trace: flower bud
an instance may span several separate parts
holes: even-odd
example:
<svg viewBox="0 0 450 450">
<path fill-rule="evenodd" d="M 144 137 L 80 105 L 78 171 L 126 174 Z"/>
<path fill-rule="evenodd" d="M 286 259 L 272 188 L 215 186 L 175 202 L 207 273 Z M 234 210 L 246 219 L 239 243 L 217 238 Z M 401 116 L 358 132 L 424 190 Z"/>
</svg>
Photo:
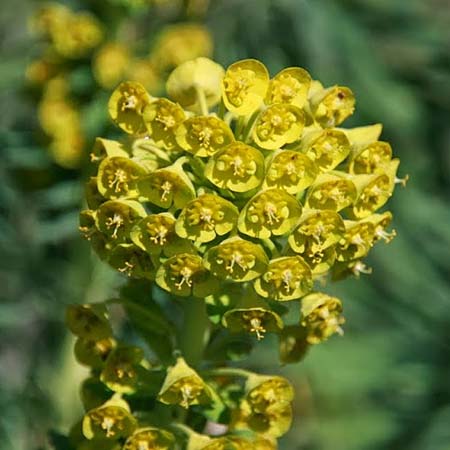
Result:
<svg viewBox="0 0 450 450">
<path fill-rule="evenodd" d="M 205 57 L 199 57 L 193 60 L 184 62 L 175 69 L 170 75 L 166 84 L 166 89 L 170 97 L 185 108 L 195 111 L 199 110 L 199 90 L 204 96 L 207 107 L 215 106 L 220 100 L 221 93 L 220 88 L 220 84 L 224 75 L 224 69 L 220 65 Z"/>
<path fill-rule="evenodd" d="M 95 340 L 109 338 L 112 334 L 112 330 L 108 320 L 108 313 L 105 305 L 101 303 L 97 304 L 69 305 L 66 310 L 66 324 L 72 333 L 79 337 L 90 340 Z"/>
<path fill-rule="evenodd" d="M 77 361 L 86 366 L 96 369 L 101 368 L 110 352 L 115 348 L 116 342 L 114 338 L 109 337 L 96 340 L 91 340 L 83 338 L 78 338 L 76 342 L 75 341 L 74 351 Z"/>
</svg>

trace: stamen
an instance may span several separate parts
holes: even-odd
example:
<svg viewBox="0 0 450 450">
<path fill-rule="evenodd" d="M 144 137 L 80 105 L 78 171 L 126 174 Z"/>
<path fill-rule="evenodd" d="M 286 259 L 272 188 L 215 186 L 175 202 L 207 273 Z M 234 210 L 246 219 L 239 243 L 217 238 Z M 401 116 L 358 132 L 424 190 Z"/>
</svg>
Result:
<svg viewBox="0 0 450 450">
<path fill-rule="evenodd" d="M 167 181 L 165 181 L 161 186 L 162 193 L 161 198 L 162 201 L 166 201 L 167 199 L 167 195 L 169 195 L 171 191 L 173 186 L 171 182 Z"/>
<path fill-rule="evenodd" d="M 106 220 L 105 224 L 108 229 L 114 227 L 114 230 L 111 236 L 114 240 L 115 238 L 116 240 L 119 229 L 124 223 L 123 217 L 119 214 L 115 212 L 112 218 L 110 217 Z"/>
<path fill-rule="evenodd" d="M 263 327 L 260 319 L 256 317 L 255 317 L 251 319 L 250 320 L 250 332 L 254 332 L 256 335 L 258 340 L 262 340 L 267 330 Z"/>
<path fill-rule="evenodd" d="M 181 290 L 183 284 L 185 284 L 189 287 L 192 287 L 192 282 L 191 277 L 193 273 L 192 270 L 187 267 L 184 267 L 184 268 L 180 270 L 181 280 L 177 283 L 175 283 L 175 287 L 179 290 Z"/>
</svg>

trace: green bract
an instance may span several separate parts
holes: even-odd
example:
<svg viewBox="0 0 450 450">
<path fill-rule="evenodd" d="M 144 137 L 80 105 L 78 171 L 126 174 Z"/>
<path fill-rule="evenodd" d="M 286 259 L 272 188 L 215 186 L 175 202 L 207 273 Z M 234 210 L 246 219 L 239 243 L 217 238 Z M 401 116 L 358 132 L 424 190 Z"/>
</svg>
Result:
<svg viewBox="0 0 450 450">
<path fill-rule="evenodd" d="M 217 195 L 211 194 L 203 194 L 190 202 L 184 207 L 176 222 L 175 229 L 178 236 L 189 239 L 198 243 L 203 243 L 212 241 L 217 236 L 221 236 L 228 233 L 236 226 L 238 214 L 238 210 L 233 204 Z"/>
<path fill-rule="evenodd" d="M 263 180 L 264 174 L 264 157 L 260 151 L 252 147 L 241 142 L 234 142 L 218 152 L 213 157 L 209 159 L 205 169 L 205 175 L 211 183 L 222 189 L 228 189 L 233 192 L 246 192 L 259 186 Z"/>
<path fill-rule="evenodd" d="M 288 233 L 293 227 L 300 217 L 302 209 L 301 204 L 291 195 L 280 189 L 267 189 L 260 192 L 250 199 L 240 213 L 238 224 L 239 231 L 249 236 L 264 239 L 270 238 L 273 235 L 282 235 Z"/>
</svg>

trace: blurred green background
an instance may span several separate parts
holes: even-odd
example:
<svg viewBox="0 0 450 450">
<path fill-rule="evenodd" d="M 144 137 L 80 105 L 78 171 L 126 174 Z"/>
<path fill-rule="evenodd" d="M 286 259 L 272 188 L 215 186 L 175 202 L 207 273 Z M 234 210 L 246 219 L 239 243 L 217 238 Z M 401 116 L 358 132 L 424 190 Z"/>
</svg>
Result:
<svg viewBox="0 0 450 450">
<path fill-rule="evenodd" d="M 398 236 L 389 246 L 379 245 L 368 258 L 374 274 L 357 280 L 353 278 L 335 285 L 335 293 L 343 299 L 346 316 L 345 336 L 313 349 L 304 362 L 283 370 L 296 384 L 295 424 L 289 434 L 280 441 L 282 450 L 450 450 L 450 14 L 449 0 L 212 0 L 204 19 L 215 39 L 215 59 L 225 66 L 237 59 L 251 57 L 261 59 L 274 74 L 284 66 L 300 65 L 327 85 L 338 83 L 352 87 L 357 99 L 357 111 L 345 126 L 384 123 L 383 139 L 391 142 L 396 156 L 402 160 L 400 173 L 411 175 L 407 190 L 399 189 L 390 204 Z M 55 165 L 37 136 L 36 100 L 25 86 L 24 69 L 39 53 L 39 44 L 27 29 L 28 18 L 41 2 L 29 0 L 3 0 L 0 12 L 0 250 L 0 449 L 48 449 L 47 430 L 66 431 L 79 411 L 78 384 L 85 372 L 72 358 L 72 339 L 63 326 L 64 308 L 68 303 L 103 300 L 121 281 L 90 252 L 89 245 L 78 236 L 77 215 L 82 203 L 82 180 L 86 170 L 67 170 Z M 83 116 L 88 148 L 97 132 L 106 132 L 96 117 L 106 117 L 107 94 L 88 98 Z M 278 369 L 274 340 L 269 339 L 252 356 L 251 365 L 269 371 Z M 64 3 L 108 15 L 109 2 L 74 1 Z M 130 13 L 132 20 L 151 20 L 142 11 Z M 169 16 L 165 20 L 175 22 L 181 18 Z"/>
</svg>

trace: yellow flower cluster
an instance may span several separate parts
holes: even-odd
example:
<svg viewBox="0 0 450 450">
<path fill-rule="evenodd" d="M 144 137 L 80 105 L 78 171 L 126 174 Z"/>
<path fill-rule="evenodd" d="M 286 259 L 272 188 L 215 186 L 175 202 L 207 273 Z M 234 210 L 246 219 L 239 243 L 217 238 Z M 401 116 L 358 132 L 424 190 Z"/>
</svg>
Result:
<svg viewBox="0 0 450 450">
<path fill-rule="evenodd" d="M 361 262 L 376 242 L 382 239 L 389 243 L 396 233 L 386 231 L 393 217 L 389 211 L 380 212 L 400 181 L 396 176 L 399 160 L 393 159 L 390 144 L 379 140 L 381 124 L 349 129 L 339 127 L 354 110 L 355 100 L 350 88 L 338 86 L 325 88 L 302 68 L 286 68 L 271 78 L 266 68 L 260 61 L 250 59 L 236 62 L 226 70 L 209 59 L 199 58 L 180 65 L 168 78 L 167 90 L 172 99 L 152 97 L 139 82 L 124 82 L 113 92 L 109 104 L 110 117 L 123 131 L 132 137 L 131 145 L 99 138 L 91 157 L 98 165 L 97 176 L 90 179 L 87 198 L 89 209 L 81 213 L 81 229 L 101 257 L 118 270 L 134 278 L 144 277 L 153 280 L 163 289 L 176 296 L 207 297 L 212 304 L 234 284 L 239 287 L 222 319 L 222 324 L 232 331 L 249 331 L 261 339 L 267 331 L 282 332 L 283 322 L 270 303 L 303 299 L 300 326 L 306 329 L 306 341 L 312 345 L 340 331 L 342 305 L 339 300 L 314 291 L 314 282 L 329 275 L 335 279 L 371 271 Z"/>
</svg>

